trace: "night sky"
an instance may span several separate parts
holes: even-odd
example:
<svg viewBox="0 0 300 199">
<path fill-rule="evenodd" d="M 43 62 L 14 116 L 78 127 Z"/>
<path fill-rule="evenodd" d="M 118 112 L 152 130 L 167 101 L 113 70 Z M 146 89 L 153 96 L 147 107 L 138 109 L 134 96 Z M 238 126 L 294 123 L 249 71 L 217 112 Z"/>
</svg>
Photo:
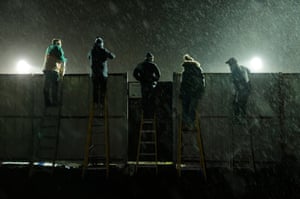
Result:
<svg viewBox="0 0 300 199">
<path fill-rule="evenodd" d="M 233 56 L 237 58 L 241 64 L 248 66 L 248 61 L 255 56 L 259 56 L 263 60 L 264 68 L 259 72 L 299 72 L 300 53 L 300 2 L 296 0 L 174 0 L 109 0 L 105 1 L 101 0 L 4 0 L 0 1 L 0 27 L 0 41 L 2 49 L 0 56 L 0 73 L 16 73 L 15 67 L 17 62 L 22 59 L 26 60 L 33 67 L 32 73 L 41 73 L 44 53 L 52 38 L 57 37 L 63 39 L 63 49 L 68 60 L 66 73 L 89 73 L 89 63 L 87 59 L 87 53 L 92 46 L 96 36 L 101 36 L 104 40 L 105 47 L 116 54 L 116 59 L 109 61 L 109 72 L 114 73 L 128 72 L 128 79 L 132 80 L 132 71 L 136 64 L 144 59 L 146 52 L 151 51 L 155 57 L 155 61 L 162 71 L 162 80 L 171 80 L 173 72 L 182 72 L 182 58 L 185 53 L 189 53 L 202 64 L 204 71 L 210 73 L 229 72 L 228 66 L 224 62 L 229 58 Z"/>
</svg>

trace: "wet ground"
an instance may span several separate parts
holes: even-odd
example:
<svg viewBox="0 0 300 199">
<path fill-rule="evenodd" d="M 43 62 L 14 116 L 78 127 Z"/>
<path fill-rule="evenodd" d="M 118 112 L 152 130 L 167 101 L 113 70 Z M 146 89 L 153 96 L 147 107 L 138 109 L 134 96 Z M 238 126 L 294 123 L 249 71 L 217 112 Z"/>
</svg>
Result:
<svg viewBox="0 0 300 199">
<path fill-rule="evenodd" d="M 300 198 L 300 182 L 298 168 L 284 165 L 277 166 L 279 167 L 258 170 L 255 172 L 248 170 L 237 169 L 233 170 L 216 168 L 207 169 L 207 181 L 200 171 L 183 171 L 180 177 L 174 168 L 159 168 L 158 174 L 150 170 L 145 169 L 139 170 L 137 174 L 132 174 L 128 168 L 116 169 L 110 169 L 109 175 L 106 177 L 106 170 L 98 170 L 88 171 L 85 178 L 81 178 L 81 169 L 72 169 L 58 168 L 52 173 L 47 170 L 37 170 L 29 179 L 28 174 L 28 168 L 12 167 L 0 167 L 0 199 L 15 198 L 19 198 L 23 197 L 30 198 L 107 198 L 172 198 L 176 199 L 187 198 L 242 198 L 246 199 L 261 198 L 275 199 L 284 198 Z"/>
</svg>

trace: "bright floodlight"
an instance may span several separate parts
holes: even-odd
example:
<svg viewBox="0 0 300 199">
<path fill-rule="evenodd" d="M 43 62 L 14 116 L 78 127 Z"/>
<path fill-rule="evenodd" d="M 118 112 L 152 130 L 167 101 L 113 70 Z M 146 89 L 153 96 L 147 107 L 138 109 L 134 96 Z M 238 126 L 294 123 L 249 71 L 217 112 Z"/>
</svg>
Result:
<svg viewBox="0 0 300 199">
<path fill-rule="evenodd" d="M 17 68 L 16 69 L 19 74 L 25 74 L 30 73 L 30 68 L 31 68 L 29 64 L 24 60 L 20 60 L 17 64 Z"/>
<path fill-rule="evenodd" d="M 260 72 L 262 69 L 263 65 L 262 60 L 258 57 L 254 57 L 251 61 L 250 63 L 251 71 L 256 72 Z"/>
</svg>

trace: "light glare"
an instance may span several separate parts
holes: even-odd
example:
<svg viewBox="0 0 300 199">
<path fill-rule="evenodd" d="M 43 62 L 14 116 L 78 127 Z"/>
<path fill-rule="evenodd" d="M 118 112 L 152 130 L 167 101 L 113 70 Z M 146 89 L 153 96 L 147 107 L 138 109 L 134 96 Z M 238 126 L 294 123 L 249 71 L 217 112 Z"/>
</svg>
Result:
<svg viewBox="0 0 300 199">
<path fill-rule="evenodd" d="M 16 68 L 17 72 L 17 73 L 22 74 L 26 74 L 30 73 L 30 68 L 31 68 L 29 64 L 24 60 L 20 60 L 18 63 Z"/>
<path fill-rule="evenodd" d="M 250 63 L 251 67 L 251 71 L 256 72 L 260 72 L 262 69 L 263 65 L 262 60 L 258 57 L 254 57 L 251 61 Z"/>
</svg>

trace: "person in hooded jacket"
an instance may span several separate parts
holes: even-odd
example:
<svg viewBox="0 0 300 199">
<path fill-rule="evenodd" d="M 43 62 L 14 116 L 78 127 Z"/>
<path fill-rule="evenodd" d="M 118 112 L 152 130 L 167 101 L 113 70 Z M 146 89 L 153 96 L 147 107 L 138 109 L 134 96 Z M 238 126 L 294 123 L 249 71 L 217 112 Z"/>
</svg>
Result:
<svg viewBox="0 0 300 199">
<path fill-rule="evenodd" d="M 205 88 L 205 76 L 203 72 L 203 70 L 199 62 L 198 62 L 192 57 L 188 54 L 185 54 L 183 57 L 184 60 L 182 64 L 183 70 L 182 75 L 182 79 L 180 89 L 180 96 L 182 104 L 182 116 L 183 128 L 194 129 L 195 127 L 196 110 L 197 108 L 199 99 L 201 98 L 204 92 Z"/>
<path fill-rule="evenodd" d="M 63 77 L 65 73 L 65 67 L 67 60 L 64 55 L 64 52 L 62 48 L 62 43 L 61 39 L 54 38 L 51 43 L 46 50 L 45 54 L 44 63 L 44 67 L 43 71 L 45 79 L 44 84 L 44 90 L 43 88 L 45 105 L 46 107 L 53 106 L 57 106 L 58 104 L 58 88 L 59 82 Z"/>
<path fill-rule="evenodd" d="M 160 71 L 158 67 L 154 62 L 154 56 L 152 53 L 148 52 L 144 61 L 138 64 L 135 68 L 133 72 L 133 74 L 134 78 L 140 82 L 141 86 L 142 101 L 142 105 L 143 113 L 145 118 L 153 118 L 156 107 L 155 102 L 156 97 L 156 92 L 157 84 L 159 80 L 161 75 Z"/>
<path fill-rule="evenodd" d="M 239 122 L 241 122 L 241 118 L 245 118 L 246 114 L 246 108 L 249 96 L 250 96 L 251 89 L 251 85 L 249 77 L 250 71 L 247 67 L 238 64 L 237 60 L 233 57 L 228 60 L 225 63 L 229 65 L 231 73 L 232 81 L 234 88 L 233 106 L 235 119 Z"/>
<path fill-rule="evenodd" d="M 88 55 L 88 58 L 90 62 L 93 87 L 93 101 L 95 105 L 98 105 L 100 102 L 100 106 L 103 106 L 107 90 L 108 69 L 107 60 L 109 59 L 113 59 L 116 57 L 114 53 L 110 52 L 108 49 L 104 48 L 104 42 L 102 38 L 98 36 L 97 36 L 95 40 L 94 44 Z M 100 98 L 99 95 L 99 91 L 100 93 Z"/>
</svg>

